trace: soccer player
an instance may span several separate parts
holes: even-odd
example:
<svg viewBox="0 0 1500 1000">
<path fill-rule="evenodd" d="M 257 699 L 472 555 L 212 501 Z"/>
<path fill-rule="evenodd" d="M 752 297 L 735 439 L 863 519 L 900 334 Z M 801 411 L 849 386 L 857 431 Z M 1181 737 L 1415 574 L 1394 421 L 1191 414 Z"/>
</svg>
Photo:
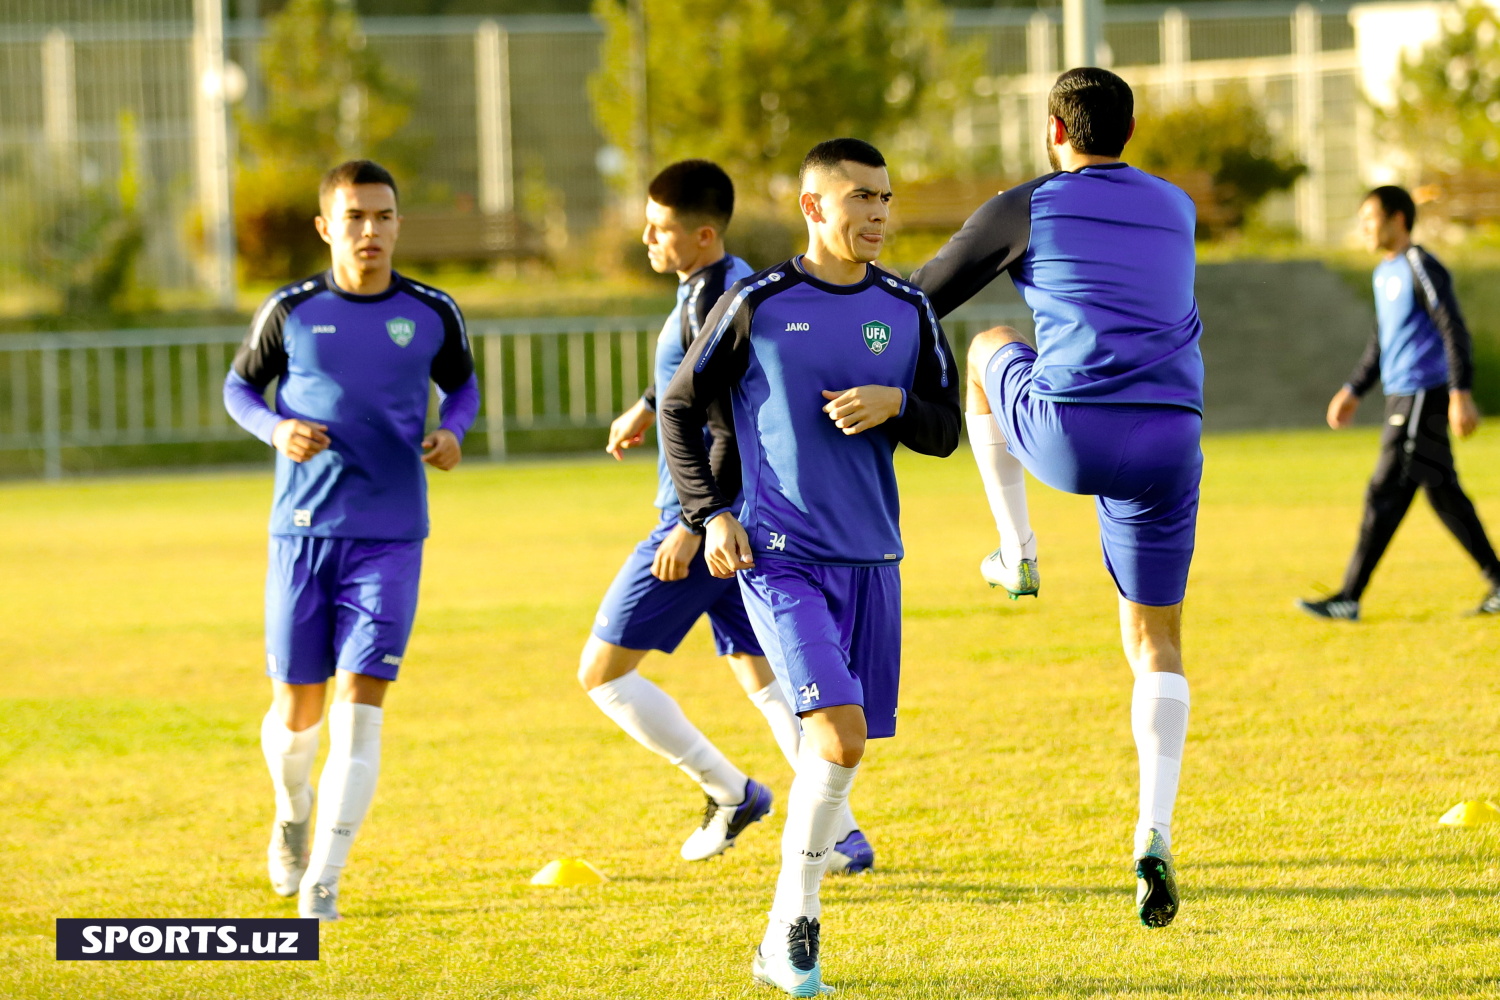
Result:
<svg viewBox="0 0 1500 1000">
<path fill-rule="evenodd" d="M 1479 414 L 1471 395 L 1473 372 L 1471 341 L 1446 268 L 1410 238 L 1417 210 L 1410 194 L 1398 186 L 1381 186 L 1368 193 L 1357 214 L 1366 247 L 1383 256 L 1373 273 L 1377 328 L 1348 382 L 1335 395 L 1328 406 L 1327 423 L 1336 430 L 1350 425 L 1362 397 L 1379 377 L 1386 395 L 1386 423 L 1377 464 L 1368 487 L 1360 533 L 1340 591 L 1319 600 L 1298 599 L 1297 605 L 1312 615 L 1328 619 L 1358 621 L 1363 592 L 1420 486 L 1441 520 L 1478 565 L 1491 589 L 1476 613 L 1500 615 L 1500 564 L 1472 503 L 1460 485 L 1449 440 L 1449 429 L 1461 439 L 1470 436 L 1478 426 Z"/>
<path fill-rule="evenodd" d="M 1066 492 L 1095 496 L 1105 563 L 1117 586 L 1124 652 L 1135 675 L 1132 720 L 1140 767 L 1139 814 L 1134 846 L 1138 914 L 1145 926 L 1164 927 L 1176 916 L 1178 899 L 1170 847 L 1170 827 L 1188 721 L 1189 693 L 1181 653 L 1181 614 L 1194 542 L 1199 495 L 1203 366 L 1199 346 L 1201 326 L 1194 296 L 1194 205 L 1183 191 L 1120 161 L 1134 127 L 1132 91 L 1120 77 L 1098 68 L 1078 68 L 1060 75 L 1049 95 L 1048 148 L 1055 171 L 990 199 L 913 279 L 943 317 L 1001 274 L 1008 273 L 1035 315 L 1036 349 L 1007 327 L 976 335 L 968 353 L 968 419 L 989 415 L 992 429 L 981 420 L 979 442 L 998 440 L 1040 481 Z"/>
<path fill-rule="evenodd" d="M 707 800 L 701 824 L 681 846 L 682 858 L 698 862 L 723 853 L 750 824 L 763 818 L 772 808 L 771 790 L 744 774 L 690 722 L 673 698 L 636 670 L 651 648 L 672 654 L 697 619 L 707 614 L 717 647 L 750 700 L 764 714 L 783 753 L 795 769 L 801 726 L 757 643 L 735 581 L 714 578 L 702 557 L 702 533 L 681 523 L 681 508 L 662 452 L 658 456 L 657 525 L 627 558 L 602 601 L 581 657 L 578 679 L 593 701 L 632 738 L 686 772 L 703 790 Z M 657 386 L 665 388 L 722 292 L 752 270 L 742 260 L 726 253 L 723 235 L 733 213 L 734 189 L 723 169 L 705 160 L 687 160 L 667 166 L 649 184 L 643 240 L 653 270 L 678 275 L 677 301 L 657 340 L 653 384 L 637 402 L 612 423 L 606 451 L 620 459 L 622 451 L 641 444 L 655 417 Z M 727 401 L 717 401 L 709 408 L 708 431 L 715 477 L 725 495 L 739 496 L 740 466 Z M 870 870 L 874 852 L 846 810 L 838 836 L 839 867 L 851 873 Z"/>
<path fill-rule="evenodd" d="M 460 462 L 462 439 L 478 411 L 479 395 L 463 318 L 450 296 L 392 271 L 392 257 L 400 226 L 396 182 L 383 167 L 362 159 L 333 168 L 322 180 L 316 229 L 331 249 L 331 269 L 278 290 L 259 308 L 224 384 L 225 405 L 238 424 L 277 450 L 266 597 L 267 669 L 273 701 L 261 724 L 262 747 L 274 788 L 275 816 L 268 853 L 269 878 L 278 895 L 299 894 L 300 916 L 336 921 L 339 878 L 374 793 L 379 767 L 384 699 L 401 666 L 415 614 L 423 544 L 428 531 L 424 464 L 447 471 Z M 328 718 L 330 749 L 318 787 L 316 824 L 310 777 L 330 678 L 335 683 Z M 441 427 L 425 435 L 430 380 L 439 386 Z M 275 409 L 267 406 L 262 391 L 277 378 Z"/>
<path fill-rule="evenodd" d="M 833 139 L 815 146 L 803 161 L 799 202 L 810 235 L 806 253 L 736 283 L 716 305 L 659 403 L 661 430 L 672 476 L 689 526 L 705 529 L 707 566 L 720 579 L 736 575 L 756 635 L 803 723 L 803 738 L 787 807 L 780 872 L 767 930 L 754 959 L 753 976 L 797 996 L 815 996 L 823 989 L 819 956 L 819 887 L 867 738 L 891 737 L 895 731 L 900 650 L 899 505 L 893 458 L 898 443 L 925 454 L 948 455 L 956 448 L 960 426 L 956 368 L 926 297 L 911 285 L 871 265 L 882 249 L 891 191 L 884 159 L 877 149 L 858 139 Z M 703 432 L 711 407 L 728 392 L 744 476 L 741 505 L 716 480 Z"/>
</svg>

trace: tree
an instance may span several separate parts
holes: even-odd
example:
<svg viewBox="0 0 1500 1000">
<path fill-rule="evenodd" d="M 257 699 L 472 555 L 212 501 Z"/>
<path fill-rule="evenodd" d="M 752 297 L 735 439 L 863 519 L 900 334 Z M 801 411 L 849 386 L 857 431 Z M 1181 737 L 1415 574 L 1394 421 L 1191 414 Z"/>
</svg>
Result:
<svg viewBox="0 0 1500 1000">
<path fill-rule="evenodd" d="M 1144 170 L 1165 175 L 1189 189 L 1200 202 L 1200 234 L 1206 235 L 1216 228 L 1239 229 L 1268 194 L 1289 189 L 1308 168 L 1293 156 L 1279 151 L 1261 110 L 1242 90 L 1228 90 L 1211 101 L 1182 104 L 1164 112 L 1148 112 L 1137 114 L 1138 129 L 1125 154 L 1130 162 Z"/>
<path fill-rule="evenodd" d="M 977 76 L 977 60 L 970 51 L 954 52 L 946 43 L 946 15 L 937 0 L 853 0 L 840 4 L 807 3 L 802 0 L 643 0 L 647 25 L 647 116 L 653 167 L 686 157 L 706 157 L 723 165 L 750 198 L 775 196 L 813 143 L 846 134 L 877 142 L 896 139 L 905 124 L 951 121 L 951 108 L 963 90 L 952 81 Z M 630 157 L 636 108 L 630 80 L 631 24 L 622 0 L 595 0 L 594 13 L 606 29 L 601 68 L 590 83 L 596 118 L 609 141 Z M 913 156 L 893 163 L 893 173 L 911 176 L 942 160 L 946 152 L 937 128 L 925 142 L 908 142 Z"/>
<path fill-rule="evenodd" d="M 1402 147 L 1412 159 L 1417 177 L 1476 169 L 1491 171 L 1500 169 L 1500 18 L 1487 4 L 1469 1 L 1449 12 L 1439 37 L 1415 58 L 1404 58 L 1399 73 L 1395 107 L 1382 115 L 1386 137 Z"/>
<path fill-rule="evenodd" d="M 238 247 L 250 274 L 260 277 L 291 279 L 318 265 L 326 253 L 311 224 L 317 212 L 316 188 L 322 174 L 337 163 L 354 158 L 374 158 L 406 176 L 415 176 L 419 150 L 395 137 L 408 118 L 411 89 L 390 75 L 366 45 L 351 0 L 291 0 L 270 20 L 262 58 L 266 92 L 265 110 L 258 118 L 241 117 L 239 129 L 246 156 L 235 185 Z"/>
</svg>

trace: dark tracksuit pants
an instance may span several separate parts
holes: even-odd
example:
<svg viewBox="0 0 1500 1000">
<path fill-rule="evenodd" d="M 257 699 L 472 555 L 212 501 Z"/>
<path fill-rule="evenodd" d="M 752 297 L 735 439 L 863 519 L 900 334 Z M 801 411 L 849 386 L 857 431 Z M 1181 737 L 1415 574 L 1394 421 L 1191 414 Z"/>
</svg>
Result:
<svg viewBox="0 0 1500 1000">
<path fill-rule="evenodd" d="M 1385 429 L 1381 439 L 1381 452 L 1367 490 L 1364 515 L 1355 552 L 1347 569 L 1340 597 L 1358 601 L 1420 486 L 1442 522 L 1477 563 L 1492 587 L 1500 587 L 1500 565 L 1472 503 L 1459 484 L 1449 439 L 1448 420 L 1449 391 L 1441 386 L 1410 396 L 1387 397 Z"/>
</svg>

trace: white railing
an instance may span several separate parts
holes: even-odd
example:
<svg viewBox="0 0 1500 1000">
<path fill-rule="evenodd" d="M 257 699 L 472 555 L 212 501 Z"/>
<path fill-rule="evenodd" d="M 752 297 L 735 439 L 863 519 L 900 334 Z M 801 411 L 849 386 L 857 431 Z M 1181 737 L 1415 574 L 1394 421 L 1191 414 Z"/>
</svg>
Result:
<svg viewBox="0 0 1500 1000">
<path fill-rule="evenodd" d="M 221 385 L 244 331 L 239 327 L 0 335 L 0 452 L 40 454 L 42 475 L 55 479 L 65 475 L 70 451 L 149 445 L 183 445 L 247 440 L 222 407 Z M 469 325 L 484 402 L 472 434 L 485 434 L 490 457 L 506 457 L 512 436 L 529 432 L 601 430 L 650 384 L 653 357 L 661 317 L 570 317 L 475 321 Z M 1030 330 L 1030 316 L 1015 309 L 988 307 L 962 311 L 944 325 L 961 365 L 968 338 L 978 329 L 1002 323 Z"/>
</svg>

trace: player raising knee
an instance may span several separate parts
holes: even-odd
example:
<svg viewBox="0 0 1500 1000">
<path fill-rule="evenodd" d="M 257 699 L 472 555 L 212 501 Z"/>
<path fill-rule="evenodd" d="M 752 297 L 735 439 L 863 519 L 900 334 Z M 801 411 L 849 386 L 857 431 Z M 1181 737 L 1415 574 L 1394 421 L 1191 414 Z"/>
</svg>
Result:
<svg viewBox="0 0 1500 1000">
<path fill-rule="evenodd" d="M 687 717 L 674 699 L 636 670 L 650 649 L 672 653 L 698 619 L 707 614 L 719 655 L 725 656 L 743 691 L 765 716 L 782 751 L 795 769 L 801 727 L 783 690 L 777 684 L 747 618 L 737 584 L 712 576 L 703 559 L 701 529 L 692 530 L 680 521 L 681 508 L 662 453 L 658 457 L 657 526 L 628 557 L 602 601 L 580 660 L 579 680 L 593 701 L 631 737 L 680 768 L 702 788 L 707 799 L 701 824 L 682 845 L 681 857 L 694 862 L 722 854 L 751 823 L 761 820 L 771 809 L 771 790 L 743 774 Z M 678 299 L 657 340 L 653 386 L 612 424 L 607 449 L 614 456 L 641 443 L 655 416 L 657 386 L 665 388 L 722 292 L 752 270 L 742 260 L 726 253 L 723 235 L 733 213 L 733 183 L 721 168 L 705 160 L 686 160 L 663 169 L 649 185 L 643 238 L 653 270 L 679 276 Z M 729 497 L 740 493 L 740 463 L 726 401 L 713 404 L 708 420 L 715 478 Z M 852 873 L 870 869 L 874 854 L 846 810 L 840 829 L 841 866 Z"/>
<path fill-rule="evenodd" d="M 1049 156 L 1056 171 L 1003 193 L 983 205 L 914 279 L 943 317 L 1001 274 L 1008 273 L 1035 314 L 1036 350 L 1009 328 L 986 331 L 971 342 L 968 370 L 970 427 L 989 413 L 995 437 L 1039 480 L 1065 492 L 1095 495 L 1106 566 L 1116 582 L 1125 654 L 1135 675 L 1132 718 L 1140 766 L 1140 805 L 1134 845 L 1138 916 L 1146 926 L 1163 927 L 1176 916 L 1178 896 L 1170 849 L 1170 829 L 1188 720 L 1189 696 L 1181 654 L 1181 612 L 1195 537 L 1202 459 L 1200 451 L 1203 367 L 1199 346 L 1201 326 L 1194 297 L 1195 207 L 1184 192 L 1119 160 L 1134 127 L 1132 92 L 1121 78 L 1100 68 L 1078 68 L 1061 75 L 1049 95 Z"/>
<path fill-rule="evenodd" d="M 661 399 L 660 417 L 668 464 L 689 526 L 704 527 L 707 564 L 717 578 L 737 576 L 757 638 L 802 721 L 804 735 L 786 813 L 780 873 L 767 929 L 754 959 L 753 976 L 799 997 L 824 991 L 819 954 L 819 888 L 867 739 L 894 736 L 900 661 L 899 503 L 893 461 L 898 442 L 925 454 L 948 455 L 957 445 L 960 417 L 955 368 L 945 339 L 924 296 L 914 286 L 870 265 L 881 252 L 891 192 L 884 159 L 874 147 L 855 138 L 821 142 L 804 159 L 800 203 L 810 233 L 807 253 L 736 283 L 715 307 Z M 713 408 L 728 393 L 744 475 L 743 503 L 721 487 L 703 432 Z"/>
<path fill-rule="evenodd" d="M 261 740 L 275 795 L 275 819 L 267 858 L 272 886 L 282 896 L 299 895 L 300 916 L 335 921 L 339 878 L 374 793 L 380 763 L 383 701 L 402 664 L 416 609 L 423 543 L 428 531 L 424 464 L 446 471 L 459 464 L 462 439 L 478 411 L 479 395 L 462 315 L 451 297 L 392 271 L 392 254 L 399 231 L 397 189 L 391 174 L 371 161 L 351 161 L 333 169 L 322 180 L 317 230 L 331 248 L 331 270 L 280 289 L 258 311 L 223 386 L 226 406 L 238 424 L 278 450 L 266 598 L 267 665 L 273 702 L 262 723 Z M 333 704 L 328 713 L 330 749 L 318 787 L 316 824 L 310 780 L 329 679 L 334 679 Z M 430 380 L 439 388 L 441 427 L 425 435 Z M 279 379 L 274 410 L 261 395 L 272 379 Z"/>
</svg>

